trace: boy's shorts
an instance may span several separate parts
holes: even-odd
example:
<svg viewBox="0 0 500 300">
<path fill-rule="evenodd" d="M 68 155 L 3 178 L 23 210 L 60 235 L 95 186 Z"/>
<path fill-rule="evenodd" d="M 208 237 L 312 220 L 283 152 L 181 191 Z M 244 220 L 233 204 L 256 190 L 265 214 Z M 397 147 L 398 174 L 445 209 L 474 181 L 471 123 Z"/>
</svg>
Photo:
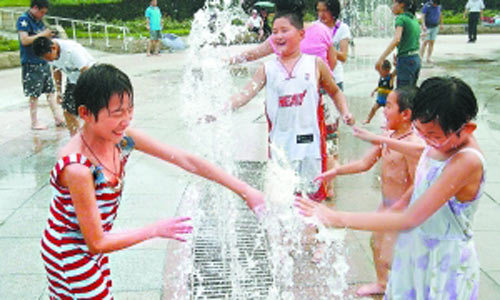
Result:
<svg viewBox="0 0 500 300">
<path fill-rule="evenodd" d="M 159 30 L 151 30 L 150 33 L 150 40 L 160 40 L 161 38 L 161 31 Z"/>
<path fill-rule="evenodd" d="M 65 91 L 63 97 L 62 108 L 66 111 L 76 116 L 78 115 L 76 104 L 73 93 L 76 86 L 76 84 L 71 83 L 67 83 L 65 87 Z"/>
<path fill-rule="evenodd" d="M 325 184 L 314 185 L 310 185 L 315 177 L 322 173 L 322 160 L 318 158 L 318 159 L 306 157 L 302 160 L 297 160 L 292 162 L 292 166 L 304 185 L 305 192 L 310 199 L 319 202 L 323 201 L 327 196 Z M 313 191 L 310 187 L 314 187 Z"/>
<path fill-rule="evenodd" d="M 435 41 L 438 33 L 439 31 L 439 26 L 434 26 L 436 27 L 427 28 L 427 31 L 426 40 L 430 40 Z"/>
<path fill-rule="evenodd" d="M 383 196 L 382 197 L 382 208 L 389 208 L 397 202 L 398 202 L 398 199 L 394 200 L 387 198 Z"/>
<path fill-rule="evenodd" d="M 387 94 L 377 94 L 377 96 L 376 103 L 381 106 L 385 106 L 386 104 L 387 98 Z"/>
<path fill-rule="evenodd" d="M 26 97 L 31 97 L 38 98 L 42 94 L 46 94 L 55 92 L 50 66 L 49 64 L 22 64 L 22 72 L 23 90 Z"/>
</svg>

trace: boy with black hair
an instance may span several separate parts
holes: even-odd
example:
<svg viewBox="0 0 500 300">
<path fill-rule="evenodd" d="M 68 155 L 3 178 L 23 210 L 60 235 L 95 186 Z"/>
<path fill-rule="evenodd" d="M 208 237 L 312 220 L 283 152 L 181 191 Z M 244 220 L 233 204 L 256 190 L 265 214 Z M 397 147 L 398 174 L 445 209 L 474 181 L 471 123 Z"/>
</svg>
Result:
<svg viewBox="0 0 500 300">
<path fill-rule="evenodd" d="M 29 97 L 30 103 L 31 130 L 42 130 L 48 128 L 38 122 L 37 115 L 38 98 L 42 94 L 46 94 L 48 103 L 54 117 L 57 128 L 58 127 L 64 126 L 64 121 L 58 109 L 56 101 L 54 97 L 54 85 L 52 80 L 50 67 L 47 62 L 35 55 L 32 48 L 32 44 L 37 37 L 52 37 L 53 33 L 50 29 L 46 28 L 42 20 L 48 10 L 49 2 L 46 0 L 32 0 L 29 10 L 22 14 L 18 19 L 16 25 L 20 46 L 20 54 L 22 70 L 23 89 L 25 96 Z"/>
<path fill-rule="evenodd" d="M 71 40 L 55 39 L 51 40 L 45 37 L 38 37 L 33 44 L 33 48 L 35 55 L 49 62 L 54 68 L 53 76 L 56 82 L 57 96 L 58 103 L 61 103 L 64 110 L 64 116 L 66 120 L 67 126 L 72 136 L 76 133 L 79 128 L 79 122 L 77 118 L 77 108 L 73 96 L 73 91 L 80 74 L 95 63 L 94 59 L 83 46 L 76 42 Z M 65 88 L 64 96 L 62 96 L 62 75 L 61 71 L 67 76 L 67 82 Z"/>
<path fill-rule="evenodd" d="M 368 171 L 382 158 L 381 177 L 382 202 L 377 210 L 381 211 L 395 208 L 402 209 L 406 207 L 397 201 L 406 193 L 412 190 L 415 171 L 418 161 L 418 155 L 412 156 L 392 150 L 385 146 L 378 144 L 373 146 L 367 154 L 359 160 L 337 167 L 318 176 L 315 180 L 320 181 L 330 180 L 339 175 L 355 174 Z M 404 87 L 392 91 L 387 98 L 387 102 L 384 109 L 384 113 L 387 120 L 386 132 L 384 136 L 398 141 L 411 142 L 417 145 L 422 142 L 413 131 L 411 120 L 413 100 L 416 94 L 416 89 L 412 87 Z M 364 296 L 384 293 L 392 259 L 392 254 L 397 235 L 395 232 L 374 232 L 370 240 L 377 277 L 377 282 L 364 285 L 357 290 L 357 296 Z"/>
</svg>

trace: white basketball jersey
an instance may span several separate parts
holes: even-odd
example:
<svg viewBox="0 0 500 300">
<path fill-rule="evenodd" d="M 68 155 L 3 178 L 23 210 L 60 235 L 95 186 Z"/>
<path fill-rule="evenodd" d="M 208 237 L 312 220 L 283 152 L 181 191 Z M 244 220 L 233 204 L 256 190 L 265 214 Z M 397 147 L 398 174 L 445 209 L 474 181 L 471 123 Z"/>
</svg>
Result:
<svg viewBox="0 0 500 300">
<path fill-rule="evenodd" d="M 319 120 L 318 115 L 320 100 L 318 85 L 318 80 L 316 76 L 316 57 L 302 53 L 290 75 L 278 58 L 265 63 L 266 83 L 266 112 L 269 124 L 269 141 L 274 146 L 270 148 L 270 156 L 273 160 L 275 148 L 282 149 L 290 162 L 307 158 L 321 159 Z"/>
</svg>

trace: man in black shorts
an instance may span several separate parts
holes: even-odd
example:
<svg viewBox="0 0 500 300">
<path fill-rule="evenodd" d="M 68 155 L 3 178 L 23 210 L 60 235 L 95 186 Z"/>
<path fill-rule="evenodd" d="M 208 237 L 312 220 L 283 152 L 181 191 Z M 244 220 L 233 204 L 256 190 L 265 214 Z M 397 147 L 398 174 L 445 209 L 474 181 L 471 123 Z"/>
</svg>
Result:
<svg viewBox="0 0 500 300">
<path fill-rule="evenodd" d="M 32 0 L 30 9 L 24 13 L 18 18 L 16 26 L 19 36 L 23 86 L 24 93 L 30 100 L 31 129 L 36 130 L 42 130 L 48 128 L 38 122 L 37 114 L 38 99 L 42 93 L 47 95 L 47 100 L 54 116 L 56 127 L 64 126 L 64 121 L 54 95 L 54 84 L 51 75 L 50 67 L 45 60 L 39 58 L 33 53 L 32 44 L 37 37 L 51 37 L 53 34 L 51 30 L 46 28 L 42 20 L 48 9 L 48 0 Z"/>
<path fill-rule="evenodd" d="M 42 58 L 50 63 L 54 69 L 54 77 L 56 84 L 58 102 L 62 104 L 67 126 L 72 136 L 76 134 L 80 126 L 77 118 L 78 114 L 76 104 L 73 96 L 73 92 L 80 74 L 94 64 L 95 60 L 83 46 L 73 40 L 57 39 L 51 39 L 44 37 L 39 37 L 33 43 L 33 48 L 35 55 Z M 62 94 L 62 72 L 66 75 L 67 82 L 65 88 L 64 97 Z"/>
</svg>

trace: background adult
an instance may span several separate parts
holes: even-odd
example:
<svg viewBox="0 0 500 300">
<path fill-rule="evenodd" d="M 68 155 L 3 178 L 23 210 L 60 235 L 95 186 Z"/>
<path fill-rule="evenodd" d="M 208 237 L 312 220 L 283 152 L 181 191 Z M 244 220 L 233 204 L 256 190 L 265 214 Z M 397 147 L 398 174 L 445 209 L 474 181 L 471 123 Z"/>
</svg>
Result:
<svg viewBox="0 0 500 300">
<path fill-rule="evenodd" d="M 51 75 L 50 67 L 47 62 L 35 55 L 33 51 L 32 45 L 35 39 L 39 37 L 52 37 L 53 33 L 50 29 L 46 28 L 42 20 L 48 10 L 48 0 L 31 0 L 30 9 L 21 15 L 18 19 L 16 25 L 20 46 L 20 56 L 22 68 L 22 72 L 23 90 L 26 97 L 29 97 L 29 105 L 32 130 L 42 130 L 48 128 L 39 122 L 37 116 L 38 99 L 42 94 L 46 94 L 48 103 L 55 120 L 56 126 L 64 126 L 64 122 L 54 96 L 54 84 Z"/>
<path fill-rule="evenodd" d="M 341 10 L 339 0 L 325 0 L 327 1 L 319 0 L 316 7 L 319 21 L 332 30 L 332 42 L 337 51 L 337 63 L 333 71 L 333 75 L 337 84 L 341 90 L 344 90 L 344 79 L 343 64 L 347 61 L 348 55 L 349 42 L 352 37 L 349 26 L 341 21 L 339 17 Z"/>
<path fill-rule="evenodd" d="M 463 17 L 465 18 L 468 12 L 468 33 L 469 43 L 474 43 L 477 39 L 477 26 L 479 21 L 482 17 L 482 12 L 485 7 L 483 0 L 468 0 L 465 7 L 464 15 Z"/>
<path fill-rule="evenodd" d="M 252 32 L 256 33 L 258 36 L 258 40 L 261 41 L 263 37 L 263 21 L 256 9 L 252 9 L 251 15 L 247 21 L 247 26 L 249 31 Z"/>
<path fill-rule="evenodd" d="M 159 55 L 159 50 L 160 44 L 159 42 L 161 38 L 162 20 L 162 15 L 160 9 L 157 4 L 157 0 L 152 0 L 149 7 L 146 10 L 145 14 L 147 21 L 146 27 L 150 32 L 150 39 L 147 48 L 147 56 L 150 56 L 152 54 Z"/>
<path fill-rule="evenodd" d="M 419 76 L 421 66 L 421 62 L 419 50 L 420 26 L 415 16 L 416 8 L 416 4 L 414 0 L 394 0 L 392 10 L 392 12 L 396 15 L 394 36 L 385 50 L 379 58 L 375 65 L 375 69 L 379 71 L 384 61 L 387 57 L 397 46 L 397 61 L 396 65 L 397 79 L 397 87 L 408 86 L 415 86 Z"/>
<path fill-rule="evenodd" d="M 73 94 L 77 81 L 81 73 L 86 70 L 95 63 L 94 59 L 86 49 L 81 45 L 73 40 L 55 39 L 51 40 L 45 37 L 40 37 L 35 40 L 33 44 L 33 48 L 36 55 L 49 62 L 54 68 L 53 76 L 56 83 L 57 99 L 62 105 L 67 126 L 71 136 L 75 135 L 78 131 L 80 127 L 77 117 L 78 113 Z M 62 93 L 62 73 L 66 74 L 67 80 L 64 95 Z"/>
<path fill-rule="evenodd" d="M 427 56 L 426 63 L 432 63 L 431 57 L 433 50 L 435 41 L 439 30 L 443 28 L 443 18 L 441 10 L 440 0 L 430 0 L 423 6 L 422 11 L 423 16 L 422 29 L 423 32 L 426 32 L 422 46 L 420 50 L 420 56 L 424 60 L 425 50 L 427 46 Z"/>
</svg>

